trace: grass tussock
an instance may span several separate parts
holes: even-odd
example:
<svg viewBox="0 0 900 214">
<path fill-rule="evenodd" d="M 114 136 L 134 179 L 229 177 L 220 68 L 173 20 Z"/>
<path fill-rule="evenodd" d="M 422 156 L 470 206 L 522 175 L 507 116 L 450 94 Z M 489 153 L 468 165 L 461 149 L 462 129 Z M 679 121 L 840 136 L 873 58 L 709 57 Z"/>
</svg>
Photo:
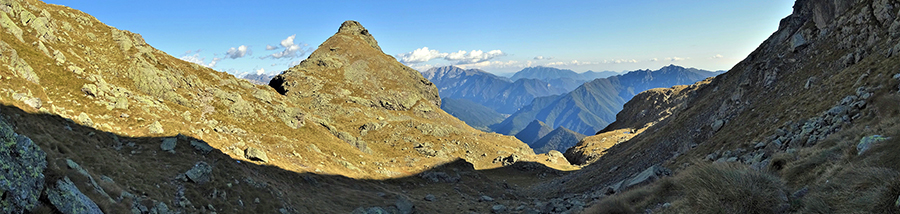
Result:
<svg viewBox="0 0 900 214">
<path fill-rule="evenodd" d="M 663 178 L 653 184 L 628 191 L 605 198 L 587 209 L 585 213 L 625 214 L 630 213 L 642 213 L 645 207 L 649 207 L 655 205 L 664 203 L 673 196 L 677 194 L 678 187 L 673 178 Z"/>
<path fill-rule="evenodd" d="M 900 182 L 897 178 L 900 174 L 896 171 L 888 168 L 878 167 L 866 167 L 849 165 L 841 168 L 838 172 L 816 188 L 810 191 L 810 195 L 801 200 L 797 210 L 806 213 L 896 213 L 900 212 L 894 204 L 900 191 Z"/>
<path fill-rule="evenodd" d="M 652 185 L 635 189 L 606 198 L 587 209 L 585 213 L 642 213 L 647 209 L 658 210 L 664 213 L 771 213 L 782 213 L 789 207 L 788 198 L 788 189 L 780 178 L 774 175 L 750 169 L 745 166 L 726 164 L 700 164 L 671 178 L 665 178 Z"/>
<path fill-rule="evenodd" d="M 782 180 L 774 175 L 750 169 L 744 166 L 725 164 L 699 165 L 684 172 L 678 176 L 678 183 L 684 195 L 682 207 L 677 207 L 687 213 L 781 213 L 788 207 L 787 188 Z"/>
</svg>

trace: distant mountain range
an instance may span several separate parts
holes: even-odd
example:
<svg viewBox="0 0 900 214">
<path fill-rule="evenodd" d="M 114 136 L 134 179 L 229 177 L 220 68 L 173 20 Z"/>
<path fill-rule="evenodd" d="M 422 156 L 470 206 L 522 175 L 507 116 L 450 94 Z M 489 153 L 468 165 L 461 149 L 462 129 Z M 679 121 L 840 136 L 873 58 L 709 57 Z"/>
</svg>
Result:
<svg viewBox="0 0 900 214">
<path fill-rule="evenodd" d="M 571 70 L 540 66 L 526 68 L 514 74 L 510 79 L 514 80 L 523 79 L 537 79 L 547 81 L 555 79 L 587 80 L 587 81 L 599 78 L 604 78 L 620 74 L 612 71 L 600 71 L 602 72 L 588 71 L 581 74 Z"/>
<path fill-rule="evenodd" d="M 610 123 L 615 120 L 616 113 L 622 110 L 622 106 L 636 94 L 649 89 L 689 84 L 721 73 L 670 65 L 657 70 L 638 70 L 615 76 L 597 79 L 586 83 L 571 92 L 558 96 L 536 98 L 530 105 L 523 107 L 501 123 L 491 126 L 492 131 L 508 135 L 516 135 L 534 120 L 539 120 L 554 128 L 562 126 L 581 134 L 592 135 Z"/>
<path fill-rule="evenodd" d="M 244 75 L 239 78 L 245 79 L 251 82 L 252 83 L 260 85 L 266 85 L 277 75 L 275 74 L 254 74 L 248 73 Z"/>
<path fill-rule="evenodd" d="M 536 97 L 561 94 L 568 92 L 567 90 L 561 87 L 556 87 L 544 81 L 535 79 L 521 79 L 513 81 L 508 78 L 502 77 L 477 69 L 463 69 L 453 66 L 432 68 L 422 73 L 424 77 L 428 79 L 438 87 L 441 98 L 465 99 L 492 109 L 500 113 L 509 114 L 516 112 L 519 108 L 528 104 Z M 456 112 L 447 112 L 455 115 Z"/>
</svg>

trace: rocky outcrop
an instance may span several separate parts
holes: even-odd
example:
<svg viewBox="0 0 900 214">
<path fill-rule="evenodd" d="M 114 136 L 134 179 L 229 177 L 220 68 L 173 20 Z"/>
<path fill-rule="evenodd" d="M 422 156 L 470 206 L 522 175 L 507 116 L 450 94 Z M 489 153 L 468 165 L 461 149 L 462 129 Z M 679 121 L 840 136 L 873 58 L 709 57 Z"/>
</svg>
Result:
<svg viewBox="0 0 900 214">
<path fill-rule="evenodd" d="M 46 154 L 40 147 L 32 142 L 28 137 L 16 134 L 13 129 L 4 119 L 0 118 L 0 170 L 0 195 L 5 196 L 0 199 L 0 212 L 5 213 L 24 213 L 33 209 L 40 203 L 38 201 L 44 188 L 44 176 L 43 171 L 47 167 Z"/>
<path fill-rule="evenodd" d="M 59 180 L 53 185 L 49 187 L 46 194 L 51 204 L 53 204 L 58 211 L 65 214 L 81 214 L 85 213 L 94 214 L 101 214 L 103 213 L 95 202 L 82 193 L 68 177 Z"/>
</svg>

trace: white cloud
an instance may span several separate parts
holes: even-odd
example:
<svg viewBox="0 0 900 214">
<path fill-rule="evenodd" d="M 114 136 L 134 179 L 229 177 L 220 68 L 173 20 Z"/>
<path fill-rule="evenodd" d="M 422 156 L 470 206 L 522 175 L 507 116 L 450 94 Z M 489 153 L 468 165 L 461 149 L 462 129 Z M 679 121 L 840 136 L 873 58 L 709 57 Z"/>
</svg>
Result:
<svg viewBox="0 0 900 214">
<path fill-rule="evenodd" d="M 439 51 L 431 49 L 427 47 L 423 47 L 408 53 L 399 54 L 397 55 L 398 61 L 405 64 L 426 62 L 438 58 L 443 58 L 449 55 L 446 53 L 440 53 Z"/>
<path fill-rule="evenodd" d="M 205 62 L 205 57 L 200 57 L 200 53 L 199 55 L 200 50 L 197 51 L 193 53 L 196 53 L 192 55 L 188 55 L 192 52 L 191 51 L 185 52 L 187 53 L 179 58 L 180 59 L 189 62 L 193 63 L 206 67 L 210 68 L 215 67 L 215 66 L 218 62 L 222 60 L 222 58 L 215 57 L 208 63 Z"/>
<path fill-rule="evenodd" d="M 681 61 L 686 60 L 691 58 L 672 57 L 668 57 L 664 59 L 667 61 Z"/>
<path fill-rule="evenodd" d="M 398 54 L 396 56 L 400 62 L 406 64 L 427 62 L 431 60 L 440 58 L 449 61 L 455 62 L 459 64 L 467 64 L 478 63 L 488 61 L 498 57 L 505 56 L 506 54 L 499 50 L 493 50 L 485 52 L 481 50 L 473 50 L 469 52 L 461 50 L 453 53 L 443 53 L 439 51 L 423 47 L 407 53 Z"/>
<path fill-rule="evenodd" d="M 638 63 L 639 61 L 635 59 L 617 59 L 615 60 L 605 60 L 601 63 L 608 64 L 614 64 L 631 63 Z"/>
<path fill-rule="evenodd" d="M 297 59 L 299 60 L 295 60 L 288 63 L 288 67 L 293 67 L 300 64 L 303 61 L 301 60 Z"/>
<path fill-rule="evenodd" d="M 499 50 L 494 50 L 486 52 L 479 50 L 473 50 L 470 52 L 460 50 L 460 51 L 453 53 L 449 53 L 445 58 L 446 60 L 451 61 L 456 61 L 460 63 L 477 63 L 491 60 L 491 59 L 502 56 L 505 56 L 506 54 Z"/>
<path fill-rule="evenodd" d="M 552 57 L 537 56 L 532 59 L 536 60 L 550 60 L 554 58 Z"/>
<path fill-rule="evenodd" d="M 719 54 L 717 54 L 711 58 L 716 59 L 723 58 L 723 56 Z"/>
<path fill-rule="evenodd" d="M 265 74 L 265 72 L 264 68 L 259 68 L 261 69 L 256 70 L 256 74 L 259 75 Z"/>
<path fill-rule="evenodd" d="M 225 57 L 227 58 L 234 59 L 241 58 L 248 55 L 252 55 L 252 50 L 248 47 L 244 45 L 242 45 L 236 48 L 232 46 L 226 53 Z"/>
<path fill-rule="evenodd" d="M 571 60 L 573 61 L 564 62 L 560 61 L 548 63 L 547 62 L 546 66 L 563 66 L 582 65 L 592 65 L 601 64 L 597 62 L 587 62 L 575 60 Z"/>
<path fill-rule="evenodd" d="M 296 44 L 294 41 L 296 34 L 288 37 L 280 42 L 280 46 L 285 49 L 280 52 L 269 55 L 261 58 L 268 58 L 281 59 L 283 58 L 292 59 L 303 56 L 310 50 L 303 48 L 309 45 L 307 44 Z M 267 50 L 274 50 L 278 48 L 275 46 L 267 45 Z"/>
<path fill-rule="evenodd" d="M 652 58 L 648 61 L 655 62 L 660 60 L 657 58 Z"/>
</svg>

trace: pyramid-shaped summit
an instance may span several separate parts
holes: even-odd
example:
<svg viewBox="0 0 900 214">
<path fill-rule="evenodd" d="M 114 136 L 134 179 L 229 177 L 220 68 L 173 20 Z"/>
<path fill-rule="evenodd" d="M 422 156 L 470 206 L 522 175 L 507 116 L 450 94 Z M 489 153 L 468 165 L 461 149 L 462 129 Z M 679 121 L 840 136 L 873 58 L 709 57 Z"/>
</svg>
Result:
<svg viewBox="0 0 900 214">
<path fill-rule="evenodd" d="M 357 21 L 345 21 L 336 33 L 325 41 L 305 60 L 274 78 L 269 84 L 293 103 L 300 105 L 303 111 L 313 115 L 312 124 L 324 127 L 337 138 L 357 148 L 368 156 L 383 158 L 408 157 L 430 157 L 418 162 L 419 166 L 438 164 L 461 157 L 474 164 L 477 168 L 495 164 L 492 160 L 497 157 L 482 157 L 471 154 L 515 154 L 520 157 L 534 156 L 533 150 L 511 137 L 478 131 L 440 109 L 441 103 L 437 87 L 417 71 L 402 64 L 393 57 L 382 52 L 372 34 Z M 456 142 L 467 142 L 471 139 L 491 143 L 467 147 Z"/>
<path fill-rule="evenodd" d="M 271 86 L 283 94 L 300 98 L 321 97 L 324 93 L 329 98 L 345 99 L 350 102 L 392 110 L 408 110 L 416 106 L 423 109 L 436 108 L 440 106 L 440 101 L 437 88 L 418 72 L 400 63 L 391 56 L 383 53 L 372 35 L 359 23 L 355 21 L 345 21 L 341 26 L 336 34 L 325 41 L 305 60 L 298 65 L 277 76 L 270 82 Z"/>
</svg>

